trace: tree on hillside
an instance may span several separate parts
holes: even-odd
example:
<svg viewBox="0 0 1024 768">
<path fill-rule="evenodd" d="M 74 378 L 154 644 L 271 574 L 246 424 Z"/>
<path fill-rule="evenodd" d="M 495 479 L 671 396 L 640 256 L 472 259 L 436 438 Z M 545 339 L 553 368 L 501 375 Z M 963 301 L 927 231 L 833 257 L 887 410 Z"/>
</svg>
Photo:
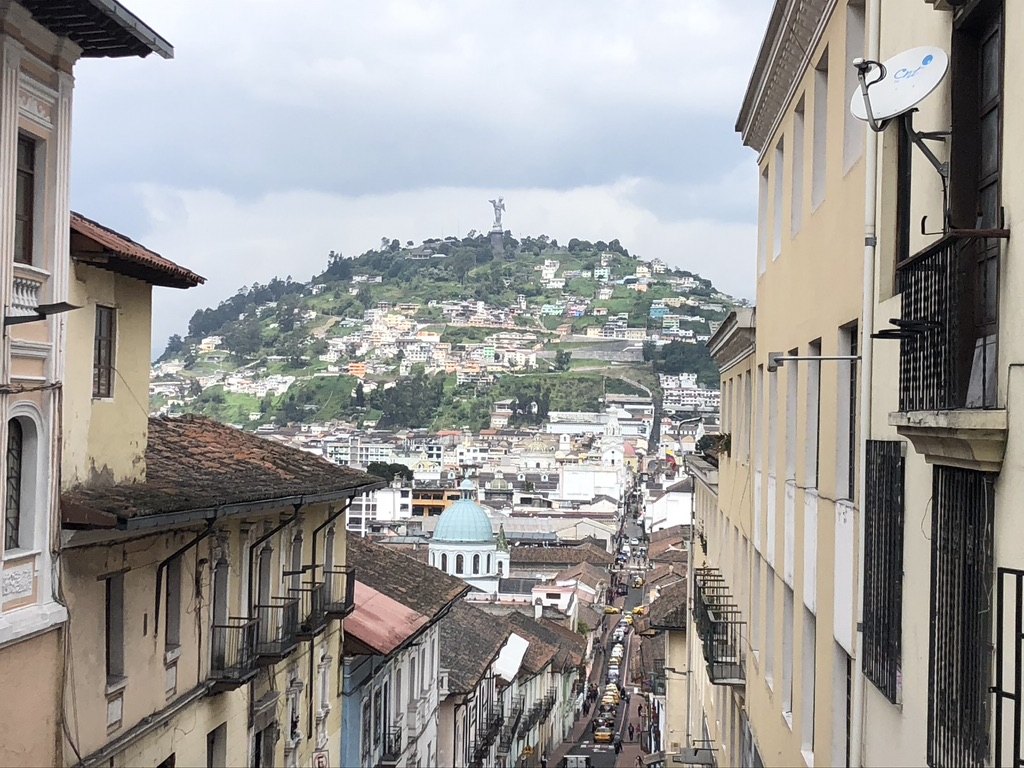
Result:
<svg viewBox="0 0 1024 768">
<path fill-rule="evenodd" d="M 397 477 L 409 481 L 413 480 L 413 470 L 403 464 L 395 463 L 378 462 L 370 462 L 367 466 L 367 473 L 391 482 Z"/>
<path fill-rule="evenodd" d="M 555 357 L 555 370 L 561 372 L 569 369 L 572 353 L 566 350 L 557 350 Z"/>
</svg>

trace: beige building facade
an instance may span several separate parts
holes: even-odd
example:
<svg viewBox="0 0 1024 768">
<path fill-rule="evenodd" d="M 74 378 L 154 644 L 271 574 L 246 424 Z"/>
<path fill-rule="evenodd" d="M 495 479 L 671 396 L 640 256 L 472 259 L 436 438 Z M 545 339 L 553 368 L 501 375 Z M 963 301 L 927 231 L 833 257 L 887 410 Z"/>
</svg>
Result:
<svg viewBox="0 0 1024 768">
<path fill-rule="evenodd" d="M 68 614 L 57 584 L 58 500 L 60 405 L 65 385 L 66 312 L 69 289 L 69 200 L 73 67 L 80 58 L 144 56 L 154 52 L 169 58 L 171 47 L 119 4 L 82 0 L 61 4 L 29 0 L 0 3 L 0 186 L 5 190 L 0 214 L 0 296 L 4 309 L 0 417 L 0 435 L 4 448 L 5 492 L 3 496 L 2 593 L 0 600 L 0 676 L 8 693 L 0 706 L 0 765 L 53 765 L 59 762 L 64 652 L 62 632 Z"/>
<path fill-rule="evenodd" d="M 878 5 L 879 61 L 920 46 L 934 46 L 949 55 L 949 72 L 911 117 L 891 120 L 879 134 L 878 243 L 871 296 L 876 333 L 871 379 L 864 552 L 862 698 L 861 760 L 864 765 L 1010 766 L 1022 759 L 1021 614 L 1024 609 L 1024 549 L 1020 548 L 1022 482 L 1019 366 L 1024 346 L 1019 330 L 1023 284 L 1013 230 L 1014 212 L 1024 210 L 1024 186 L 1014 173 L 1021 148 L 1013 139 L 1022 127 L 1022 85 L 1013 73 L 1021 71 L 1024 7 L 1013 1 L 902 3 L 885 0 Z M 943 199 L 941 174 L 910 140 L 910 130 L 951 132 L 943 142 L 926 142 L 940 163 L 948 164 L 948 199 Z"/>
<path fill-rule="evenodd" d="M 753 316 L 732 316 L 708 342 L 722 370 L 723 438 L 711 469 L 692 464 L 696 480 L 696 525 L 700 534 L 693 562 L 692 606 L 694 634 L 713 639 L 691 645 L 705 656 L 706 676 L 691 665 L 692 721 L 693 738 L 711 740 L 723 765 L 846 765 L 853 720 L 848 701 L 854 693 L 859 495 L 859 359 L 862 345 L 864 221 L 868 142 L 864 124 L 849 116 L 847 107 L 858 83 L 849 61 L 866 54 L 866 6 L 857 0 L 785 2 L 775 3 L 736 126 L 745 144 L 757 152 L 760 196 L 756 264 L 757 283 L 756 346 L 753 342 Z M 717 475 L 716 500 L 711 477 Z"/>
</svg>

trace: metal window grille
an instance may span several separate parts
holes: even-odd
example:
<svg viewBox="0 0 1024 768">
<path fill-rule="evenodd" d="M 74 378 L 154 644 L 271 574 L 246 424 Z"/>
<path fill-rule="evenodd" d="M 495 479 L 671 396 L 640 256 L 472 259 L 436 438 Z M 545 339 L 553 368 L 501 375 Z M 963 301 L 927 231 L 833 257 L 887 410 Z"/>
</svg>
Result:
<svg viewBox="0 0 1024 768">
<path fill-rule="evenodd" d="M 990 677 L 993 569 L 992 554 L 992 528 L 994 516 L 994 475 L 938 465 L 933 472 L 931 607 L 927 749 L 927 762 L 932 768 L 982 766 L 986 763 L 989 749 L 988 726 L 988 697 Z"/>
<path fill-rule="evenodd" d="M 994 766 L 1008 765 L 1017 768 L 1024 766 L 1024 756 L 1022 752 L 1022 726 L 1024 722 L 1024 681 L 1022 677 L 1022 658 L 1024 654 L 1024 571 L 1000 567 L 997 572 L 996 658 L 994 692 L 996 696 L 994 718 Z"/>
<path fill-rule="evenodd" d="M 18 548 L 20 543 L 21 490 L 22 482 L 23 434 L 22 425 L 17 419 L 13 419 L 8 422 L 8 437 L 6 461 L 6 496 L 5 519 L 4 548 L 8 550 Z"/>
<path fill-rule="evenodd" d="M 856 492 L 857 468 L 856 466 L 858 442 L 857 435 L 858 369 L 857 360 L 851 360 L 849 364 L 849 397 L 848 412 L 849 416 L 848 441 L 848 498 L 854 500 Z M 858 323 L 852 323 L 847 330 L 849 337 L 849 354 L 854 357 L 859 354 L 858 341 Z"/>
<path fill-rule="evenodd" d="M 865 528 L 865 547 L 863 653 L 863 668 L 865 676 L 893 703 L 897 703 L 901 659 L 904 516 L 904 471 L 903 442 L 868 440 L 867 445 L 866 496 L 864 500 Z"/>
</svg>

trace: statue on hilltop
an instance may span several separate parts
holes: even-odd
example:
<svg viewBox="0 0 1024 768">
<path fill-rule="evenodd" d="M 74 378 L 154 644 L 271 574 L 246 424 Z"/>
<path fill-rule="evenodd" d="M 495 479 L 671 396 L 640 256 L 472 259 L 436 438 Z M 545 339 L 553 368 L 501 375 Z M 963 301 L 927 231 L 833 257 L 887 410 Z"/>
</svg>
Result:
<svg viewBox="0 0 1024 768">
<path fill-rule="evenodd" d="M 502 232 L 502 212 L 505 211 L 505 207 L 502 196 L 499 196 L 496 200 L 492 199 L 488 201 L 493 205 L 495 218 L 492 228 L 492 232 Z"/>
</svg>

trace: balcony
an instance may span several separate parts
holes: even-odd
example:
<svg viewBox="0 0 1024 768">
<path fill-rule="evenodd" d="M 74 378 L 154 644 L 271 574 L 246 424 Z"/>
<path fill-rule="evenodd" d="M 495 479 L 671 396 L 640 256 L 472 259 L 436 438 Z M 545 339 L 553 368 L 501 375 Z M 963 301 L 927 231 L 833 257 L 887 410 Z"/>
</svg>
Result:
<svg viewBox="0 0 1024 768">
<path fill-rule="evenodd" d="M 260 619 L 234 618 L 228 618 L 226 624 L 213 624 L 211 638 L 211 659 L 209 680 L 212 692 L 217 693 L 234 690 L 245 684 L 256 676 L 258 668 L 255 650 L 259 633 Z"/>
<path fill-rule="evenodd" d="M 15 273 L 12 280 L 11 303 L 7 313 L 12 317 L 36 315 L 40 302 L 47 273 L 40 269 L 22 264 L 14 264 Z"/>
<path fill-rule="evenodd" d="M 543 701 L 538 701 L 531 707 L 521 721 L 519 726 L 518 733 L 519 737 L 525 737 L 533 727 L 537 725 L 541 720 L 543 708 Z"/>
<path fill-rule="evenodd" d="M 328 623 L 328 615 L 326 609 L 326 603 L 327 591 L 325 582 L 321 581 L 304 582 L 301 588 L 289 590 L 290 594 L 298 600 L 300 620 L 297 635 L 300 640 L 311 640 L 324 631 Z"/>
<path fill-rule="evenodd" d="M 260 667 L 283 661 L 297 646 L 298 640 L 297 636 L 299 623 L 299 602 L 297 598 L 272 598 L 269 604 L 259 604 L 255 606 L 255 613 L 260 622 L 255 650 Z"/>
<path fill-rule="evenodd" d="M 875 336 L 900 340 L 899 411 L 890 415 L 889 421 L 929 462 L 985 471 L 1000 471 L 1007 433 L 1007 412 L 998 409 L 997 377 L 999 300 L 998 293 L 1000 253 L 1009 230 L 954 230 L 897 266 L 897 280 L 901 298 L 901 318 L 890 320 L 894 327 Z"/>
<path fill-rule="evenodd" d="M 741 611 L 732 598 L 730 591 L 718 569 L 712 568 L 695 568 L 696 587 L 693 611 L 694 623 L 703 648 L 708 676 L 711 683 L 716 685 L 745 686 L 745 674 L 743 652 L 743 631 L 745 623 L 741 618 Z"/>
<path fill-rule="evenodd" d="M 542 705 L 540 719 L 541 722 L 546 722 L 554 706 L 557 699 L 557 691 L 554 686 L 550 686 L 547 693 L 542 701 Z"/>
<path fill-rule="evenodd" d="M 524 706 L 524 697 L 521 695 L 514 700 L 512 708 L 511 715 L 502 728 L 498 745 L 498 753 L 507 755 L 510 752 L 512 743 L 514 742 L 518 726 L 522 718 Z"/>
<path fill-rule="evenodd" d="M 381 755 L 377 763 L 378 766 L 397 766 L 400 760 L 404 747 L 402 728 L 389 728 L 384 737 Z"/>
<path fill-rule="evenodd" d="M 328 619 L 342 619 L 354 610 L 354 589 L 356 581 L 355 568 L 348 567 L 325 571 L 323 579 L 324 583 L 325 599 L 324 607 Z"/>
</svg>

